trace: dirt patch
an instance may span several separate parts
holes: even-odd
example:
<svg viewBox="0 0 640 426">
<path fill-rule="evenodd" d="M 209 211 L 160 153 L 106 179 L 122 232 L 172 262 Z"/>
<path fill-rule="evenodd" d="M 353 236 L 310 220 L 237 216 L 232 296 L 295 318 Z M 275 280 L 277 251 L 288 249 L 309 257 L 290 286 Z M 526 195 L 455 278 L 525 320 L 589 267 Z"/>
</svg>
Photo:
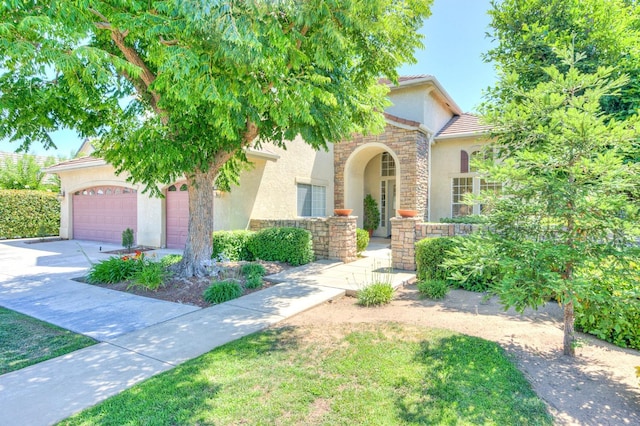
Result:
<svg viewBox="0 0 640 426">
<path fill-rule="evenodd" d="M 173 278 L 169 280 L 157 290 L 148 290 L 142 287 L 134 285 L 130 282 L 124 282 L 113 284 L 93 284 L 98 286 L 115 290 L 152 298 L 183 304 L 187 304 L 202 307 L 212 306 L 202 298 L 203 291 L 210 286 L 214 280 L 210 277 L 206 278 L 198 278 L 194 277 L 189 279 L 183 278 Z M 243 285 L 245 280 L 240 271 L 241 265 L 247 262 L 231 262 L 224 265 L 224 272 L 221 274 L 220 279 L 233 278 Z M 284 263 L 260 261 L 267 271 L 266 275 L 275 274 L 292 267 Z M 262 289 L 272 286 L 273 284 L 265 277 Z M 243 295 L 249 294 L 261 289 L 244 289 Z"/>
<path fill-rule="evenodd" d="M 347 297 L 320 306 L 285 321 L 283 326 L 304 326 L 318 324 L 332 324 L 393 322 L 447 329 L 498 342 L 528 378 L 537 394 L 546 402 L 558 425 L 640 425 L 640 385 L 635 375 L 635 366 L 640 366 L 640 355 L 638 351 L 622 349 L 586 335 L 580 335 L 583 344 L 577 351 L 577 357 L 572 359 L 562 355 L 562 309 L 554 302 L 537 311 L 528 310 L 522 316 L 513 311 L 504 311 L 496 299 L 484 300 L 483 295 L 459 290 L 452 291 L 443 301 L 422 300 L 414 285 L 398 291 L 395 300 L 389 305 L 376 308 L 364 308 L 357 305 L 355 299 Z M 320 334 L 309 338 L 323 338 L 320 328 L 311 328 Z"/>
</svg>

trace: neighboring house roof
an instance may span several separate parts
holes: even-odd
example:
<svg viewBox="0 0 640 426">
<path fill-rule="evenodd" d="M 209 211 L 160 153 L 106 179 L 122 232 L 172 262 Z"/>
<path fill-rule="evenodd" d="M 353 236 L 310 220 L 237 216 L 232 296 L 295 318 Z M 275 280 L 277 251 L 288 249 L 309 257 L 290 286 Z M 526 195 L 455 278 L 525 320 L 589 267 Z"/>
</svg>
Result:
<svg viewBox="0 0 640 426">
<path fill-rule="evenodd" d="M 444 139 L 465 137 L 486 135 L 491 128 L 490 126 L 481 124 L 478 116 L 467 113 L 454 116 L 436 135 L 435 139 L 438 140 Z"/>
<path fill-rule="evenodd" d="M 29 155 L 35 158 L 37 164 L 43 167 L 45 163 L 49 158 L 53 158 L 53 156 L 46 156 L 27 154 L 22 153 L 4 152 L 0 152 L 0 166 L 3 165 L 6 160 L 9 160 L 15 163 L 22 157 L 26 155 Z"/>
</svg>

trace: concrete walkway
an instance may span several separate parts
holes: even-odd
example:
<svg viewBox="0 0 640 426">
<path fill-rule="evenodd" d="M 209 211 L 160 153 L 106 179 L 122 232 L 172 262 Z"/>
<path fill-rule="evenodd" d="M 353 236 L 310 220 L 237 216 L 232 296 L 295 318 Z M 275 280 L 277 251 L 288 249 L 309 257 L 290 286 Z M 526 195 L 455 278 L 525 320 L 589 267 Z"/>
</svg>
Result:
<svg viewBox="0 0 640 426">
<path fill-rule="evenodd" d="M 373 240 L 362 259 L 348 264 L 329 261 L 320 261 L 269 277 L 279 284 L 229 302 L 203 309 L 196 307 L 136 296 L 89 285 L 72 280 L 85 274 L 91 263 L 111 256 L 103 252 L 120 248 L 113 245 L 82 241 L 58 241 L 29 244 L 23 241 L 0 242 L 0 306 L 5 307 L 92 337 L 100 341 L 97 345 L 20 370 L 0 376 L 0 425 L 49 425 L 91 406 L 148 378 L 231 341 L 266 328 L 296 314 L 333 299 L 353 293 L 374 280 L 388 280 L 396 288 L 415 278 L 415 274 L 404 271 L 389 271 L 390 257 L 387 240 Z M 156 255 L 160 256 L 177 251 L 156 250 Z"/>
</svg>

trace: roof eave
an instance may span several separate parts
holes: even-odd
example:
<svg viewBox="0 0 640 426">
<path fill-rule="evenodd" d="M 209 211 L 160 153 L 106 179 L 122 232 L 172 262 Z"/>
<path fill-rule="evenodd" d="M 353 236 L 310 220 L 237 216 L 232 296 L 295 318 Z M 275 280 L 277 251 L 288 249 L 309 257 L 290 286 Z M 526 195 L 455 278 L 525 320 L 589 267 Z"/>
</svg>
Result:
<svg viewBox="0 0 640 426">
<path fill-rule="evenodd" d="M 57 173 L 61 171 L 67 171 L 80 169 L 107 165 L 106 161 L 102 159 L 96 159 L 90 162 L 85 162 L 77 164 L 60 165 L 55 165 L 41 170 L 47 173 Z"/>
<path fill-rule="evenodd" d="M 436 88 L 445 102 L 451 110 L 455 115 L 461 115 L 464 113 L 461 109 L 449 94 L 440 83 L 433 75 L 426 77 L 399 82 L 397 85 L 392 83 L 389 84 L 390 90 L 395 90 L 408 87 L 422 85 L 429 83 L 433 84 Z"/>
<path fill-rule="evenodd" d="M 479 137 L 486 136 L 490 134 L 490 130 L 479 130 L 481 131 L 463 132 L 458 133 L 441 135 L 435 137 L 433 141 L 443 140 L 454 139 L 474 137 Z"/>
</svg>

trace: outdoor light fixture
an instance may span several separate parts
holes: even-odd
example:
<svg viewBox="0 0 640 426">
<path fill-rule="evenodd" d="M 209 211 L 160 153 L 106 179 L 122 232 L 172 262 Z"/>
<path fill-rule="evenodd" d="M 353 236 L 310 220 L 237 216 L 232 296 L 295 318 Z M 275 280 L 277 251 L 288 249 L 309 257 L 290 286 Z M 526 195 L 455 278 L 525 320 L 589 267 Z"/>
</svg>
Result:
<svg viewBox="0 0 640 426">
<path fill-rule="evenodd" d="M 63 201 L 65 197 L 65 193 L 64 190 L 61 189 L 59 193 L 57 194 L 57 198 L 59 201 Z"/>
</svg>

